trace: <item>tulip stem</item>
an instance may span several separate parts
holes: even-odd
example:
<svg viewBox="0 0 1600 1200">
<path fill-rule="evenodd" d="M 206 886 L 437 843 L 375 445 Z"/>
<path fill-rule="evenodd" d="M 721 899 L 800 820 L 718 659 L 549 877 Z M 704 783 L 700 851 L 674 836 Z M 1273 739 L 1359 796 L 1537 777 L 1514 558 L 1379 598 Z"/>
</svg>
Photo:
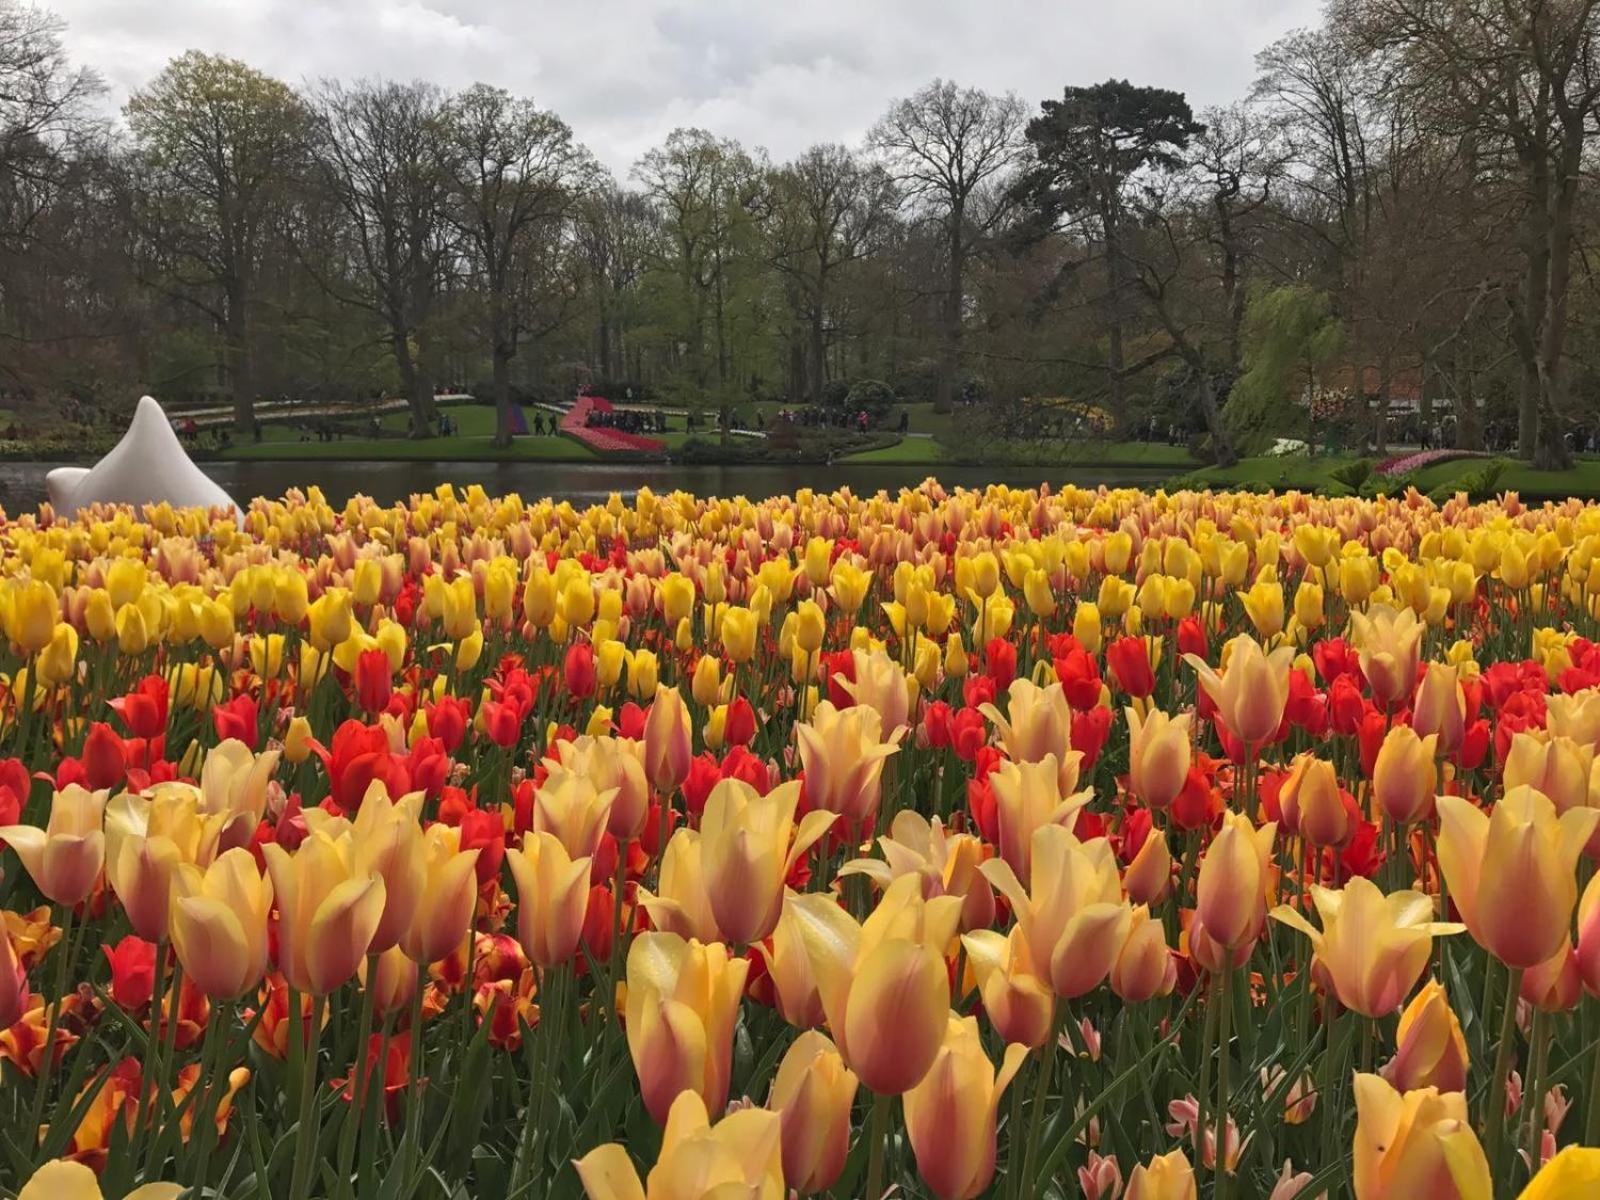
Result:
<svg viewBox="0 0 1600 1200">
<path fill-rule="evenodd" d="M 424 1044 L 422 1023 L 423 997 L 428 981 L 426 964 L 418 964 L 416 985 L 413 992 L 409 1028 L 411 1039 L 412 1059 L 408 1093 L 405 1141 L 408 1156 L 403 1168 L 409 1178 L 415 1166 L 421 1135 L 422 1077 L 424 1057 Z"/>
<path fill-rule="evenodd" d="M 1216 1130 L 1214 1137 L 1215 1200 L 1226 1200 L 1230 1187 L 1231 1179 L 1227 1157 L 1227 1133 L 1230 1096 L 1230 1059 L 1232 988 L 1234 969 L 1230 961 L 1224 964 L 1224 968 L 1217 978 L 1218 1020 L 1217 1107 L 1214 1123 Z M 1202 1128 L 1202 1164 L 1204 1130 Z"/>
<path fill-rule="evenodd" d="M 147 1092 L 159 1046 L 160 1022 L 165 1003 L 167 982 L 166 963 L 168 944 L 165 938 L 157 942 L 155 953 L 155 962 L 149 1026 L 141 1067 L 140 1078 Z M 153 1098 L 147 1112 L 142 1096 L 137 1115 L 141 1126 L 139 1131 L 153 1136 L 156 1124 L 157 1108 Z"/>
<path fill-rule="evenodd" d="M 1600 1144 L 1600 1045 L 1594 1050 L 1594 1063 L 1592 1069 L 1591 1082 L 1587 1095 L 1587 1123 L 1583 1144 L 1592 1148 Z"/>
<path fill-rule="evenodd" d="M 1049 1038 L 1040 1051 L 1041 1059 L 1030 1115 L 1027 1142 L 1019 1194 L 1024 1196 L 1033 1195 L 1039 1190 L 1034 1187 L 1037 1166 L 1038 1144 L 1042 1129 L 1043 1119 L 1061 1036 L 1067 1020 L 1067 1006 L 1058 999 L 1055 1004 Z"/>
<path fill-rule="evenodd" d="M 1217 1033 L 1221 1007 L 1220 996 L 1220 976 L 1212 981 L 1211 993 L 1206 1002 L 1201 1045 L 1200 1080 L 1196 1094 L 1197 1116 L 1194 1132 L 1195 1160 L 1203 1165 L 1204 1147 L 1204 1133 L 1208 1117 L 1208 1108 L 1211 1090 L 1212 1048 Z"/>
<path fill-rule="evenodd" d="M 71 905 L 63 905 L 63 911 L 54 989 L 54 1001 L 51 1006 L 43 1052 L 37 1070 L 28 1135 L 36 1149 L 39 1141 L 39 1128 L 42 1120 L 46 1091 L 55 1067 L 55 1042 L 64 1003 L 72 955 L 72 939 L 73 909 Z"/>
<path fill-rule="evenodd" d="M 313 993 L 309 1025 L 303 1040 L 300 1076 L 300 1094 L 296 1138 L 296 1149 L 289 1193 L 290 1200 L 309 1200 L 313 1167 L 319 1155 L 320 1132 L 318 1128 L 317 1081 L 318 1076 L 317 1063 L 324 996 Z M 291 1012 L 295 1020 L 299 1018 L 300 996 L 291 990 Z"/>
<path fill-rule="evenodd" d="M 1489 1106 L 1484 1115 L 1485 1133 L 1485 1153 L 1490 1166 L 1492 1178 L 1500 1178 L 1500 1149 L 1504 1128 L 1507 1123 L 1506 1096 L 1513 1055 L 1512 1050 L 1516 1027 L 1516 1014 L 1523 970 L 1514 967 L 1509 972 L 1489 1097 Z"/>
<path fill-rule="evenodd" d="M 1529 1074 L 1525 1100 L 1526 1120 L 1526 1141 L 1530 1172 L 1538 1172 L 1541 1160 L 1540 1147 L 1543 1124 L 1544 1096 L 1548 1082 L 1547 1072 L 1550 1037 L 1550 1016 L 1541 1008 L 1535 1006 L 1532 1014 Z"/>
<path fill-rule="evenodd" d="M 338 1180 L 341 1191 L 348 1187 L 355 1154 L 357 1134 L 364 1119 L 367 1091 L 370 1086 L 372 1070 L 367 1067 L 367 1049 L 371 1037 L 374 1001 L 373 991 L 377 981 L 379 955 L 369 952 L 366 957 L 366 970 L 358 1022 L 358 1033 L 352 1068 L 353 1086 L 351 1103 L 346 1112 L 338 1149 Z M 386 1071 L 386 1064 L 381 1060 L 374 1064 L 377 1071 Z"/>
<path fill-rule="evenodd" d="M 892 1096 L 885 1094 L 875 1094 L 869 1123 L 869 1158 L 864 1200 L 880 1200 L 883 1194 L 883 1178 L 892 1102 Z"/>
</svg>

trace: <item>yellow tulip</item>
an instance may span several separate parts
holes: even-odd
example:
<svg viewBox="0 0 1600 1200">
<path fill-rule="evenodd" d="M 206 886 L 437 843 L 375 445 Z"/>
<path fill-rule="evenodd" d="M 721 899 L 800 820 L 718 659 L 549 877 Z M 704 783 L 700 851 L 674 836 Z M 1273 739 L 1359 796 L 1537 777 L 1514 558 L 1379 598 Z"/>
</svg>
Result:
<svg viewBox="0 0 1600 1200">
<path fill-rule="evenodd" d="M 54 628 L 60 619 L 61 605 L 55 589 L 48 583 L 39 579 L 26 579 L 14 584 L 11 593 L 9 606 L 5 610 L 7 617 L 7 635 L 24 655 L 33 655 L 44 649 L 50 642 Z"/>
<path fill-rule="evenodd" d="M 1386 735 L 1375 760 L 1372 787 L 1373 797 L 1390 819 L 1403 826 L 1431 817 L 1438 781 L 1436 758 L 1437 736 L 1432 734 L 1421 738 L 1409 725 L 1395 725 Z"/>
<path fill-rule="evenodd" d="M 1357 1112 L 1353 1169 L 1355 1200 L 1411 1200 L 1425 1196 L 1432 1200 L 1491 1200 L 1492 1190 L 1488 1162 L 1472 1128 L 1464 1094 L 1428 1088 L 1401 1094 L 1378 1075 L 1356 1074 L 1353 1086 Z"/>
<path fill-rule="evenodd" d="M 1277 827 L 1273 822 L 1256 829 L 1245 814 L 1229 812 L 1223 815 L 1223 824 L 1202 859 L 1197 885 L 1196 919 L 1201 922 L 1207 935 L 1218 945 L 1229 950 L 1253 943 L 1260 933 L 1266 915 L 1265 902 L 1270 879 L 1269 864 Z"/>
<path fill-rule="evenodd" d="M 747 662 L 754 656 L 758 629 L 758 617 L 751 609 L 731 606 L 722 611 L 720 623 L 721 645 L 729 660 L 736 664 Z"/>
<path fill-rule="evenodd" d="M 1465 1089 L 1469 1064 L 1468 1051 L 1459 1021 L 1450 1006 L 1443 988 L 1431 978 L 1402 1011 L 1395 1037 L 1396 1055 L 1383 1069 L 1383 1077 L 1399 1091 L 1405 1092 L 1433 1086 L 1442 1092 L 1459 1092 Z"/>
<path fill-rule="evenodd" d="M 222 854 L 203 871 L 191 862 L 176 866 L 171 881 L 170 933 L 173 949 L 188 979 L 212 999 L 232 999 L 256 989 L 268 963 L 268 922 L 273 904 L 272 880 L 262 876 L 250 851 L 234 847 Z"/>
<path fill-rule="evenodd" d="M 1052 1031 L 1055 1002 L 1047 981 L 1041 978 L 1032 960 L 1028 942 L 1019 926 L 1014 926 L 1008 935 L 985 928 L 963 935 L 962 941 L 981 996 L 985 1015 L 1003 1041 L 1037 1049 L 1045 1045 Z"/>
<path fill-rule="evenodd" d="M 1198 1192 L 1193 1170 L 1182 1150 L 1175 1150 L 1152 1159 L 1149 1163 L 1136 1165 L 1129 1178 L 1124 1200 L 1197 1200 Z"/>
<path fill-rule="evenodd" d="M 882 734 L 883 722 L 877 710 L 860 703 L 839 711 L 828 700 L 819 702 L 808 721 L 795 724 L 795 734 L 800 761 L 806 776 L 806 792 L 814 807 L 843 816 L 849 827 L 858 829 L 876 812 L 880 798 L 881 776 L 885 760 L 899 751 L 900 729 L 885 741 Z"/>
<path fill-rule="evenodd" d="M 0 827 L 0 839 L 14 850 L 41 893 L 54 902 L 74 906 L 85 900 L 94 888 L 104 862 L 106 837 L 102 825 L 108 795 L 104 790 L 91 792 L 76 783 L 53 793 L 46 828 L 18 825 Z"/>
<path fill-rule="evenodd" d="M 975 1017 L 948 1016 L 943 1042 L 925 1078 L 904 1095 L 906 1127 L 921 1178 L 940 1200 L 971 1200 L 988 1188 L 995 1171 L 998 1105 L 1027 1055 L 1027 1047 L 1017 1044 L 1008 1045 L 997 1073 L 983 1048 Z"/>
<path fill-rule="evenodd" d="M 1572 1145 L 1561 1150 L 1543 1167 L 1520 1194 L 1518 1200 L 1571 1200 L 1600 1193 L 1600 1150 Z M 140 1200 L 136 1196 L 129 1200 Z"/>
<path fill-rule="evenodd" d="M 1097 605 L 1088 601 L 1080 601 L 1075 609 L 1072 630 L 1073 635 L 1089 654 L 1096 654 L 1100 648 L 1102 637 L 1102 626 L 1100 612 Z"/>
<path fill-rule="evenodd" d="M 646 1108 L 654 1119 L 664 1124 L 679 1093 L 692 1090 L 711 1112 L 720 1112 L 726 1104 L 731 1071 L 733 1034 L 749 964 L 745 959 L 731 957 L 725 946 L 684 939 L 673 933 L 651 932 L 637 936 L 628 951 L 625 1023 L 628 1043 Z"/>
<path fill-rule="evenodd" d="M 729 778 L 715 785 L 707 798 L 700 825 L 702 871 L 710 904 L 722 934 L 734 944 L 747 945 L 764 939 L 776 927 L 783 899 L 784 883 L 797 861 L 826 833 L 838 816 L 820 809 L 806 814 L 797 827 L 793 821 L 802 788 L 797 780 L 781 784 L 764 795 L 745 781 Z"/>
<path fill-rule="evenodd" d="M 1582 807 L 1559 814 L 1548 796 L 1525 785 L 1511 788 L 1488 814 L 1460 797 L 1442 796 L 1436 801 L 1440 820 L 1438 857 L 1451 897 L 1474 940 L 1511 968 L 1529 969 L 1551 960 L 1566 942 L 1577 897 L 1576 864 L 1600 817 L 1600 810 Z"/>
<path fill-rule="evenodd" d="M 320 996 L 329 994 L 351 978 L 368 949 L 384 910 L 384 884 L 381 876 L 357 873 L 350 837 L 336 839 L 313 830 L 292 856 L 276 843 L 268 843 L 263 850 L 281 915 L 278 927 L 278 964 L 290 986 L 302 992 Z"/>
<path fill-rule="evenodd" d="M 706 1105 L 694 1091 L 685 1091 L 672 1101 L 656 1166 L 649 1172 L 648 1191 L 640 1181 L 627 1148 L 614 1142 L 591 1151 L 574 1164 L 590 1200 L 711 1200 L 722 1195 L 747 1200 L 785 1200 L 781 1122 L 779 1114 L 753 1107 L 731 1114 L 711 1127 Z"/>
<path fill-rule="evenodd" d="M 1198 673 L 1201 685 L 1217 707 L 1219 717 L 1231 732 L 1249 747 L 1257 749 L 1275 735 L 1282 721 L 1289 690 L 1289 672 L 1296 653 L 1291 647 L 1282 646 L 1268 654 L 1249 635 L 1240 635 L 1228 643 L 1225 671 L 1220 675 L 1198 656 L 1186 653 L 1185 659 Z"/>
<path fill-rule="evenodd" d="M 846 1062 L 869 1089 L 883 1096 L 907 1092 L 925 1076 L 939 1050 L 950 1005 L 949 982 L 944 955 L 959 921 L 960 900 L 946 896 L 924 901 L 917 877 L 907 874 L 893 881 L 864 925 L 860 925 L 828 894 L 788 894 L 784 915 L 793 913 L 831 1031 Z"/>
<path fill-rule="evenodd" d="M 591 858 L 571 859 L 560 841 L 549 833 L 529 832 L 520 848 L 508 848 L 506 855 L 517 890 L 517 937 L 529 959 L 542 968 L 569 962 L 577 951 L 587 910 Z"/>
<path fill-rule="evenodd" d="M 1272 910 L 1272 918 L 1307 935 L 1343 1006 L 1374 1020 L 1392 1013 L 1408 995 L 1429 964 L 1433 937 L 1461 932 L 1463 925 L 1435 922 L 1432 898 L 1410 890 L 1385 895 L 1370 881 L 1356 875 L 1339 891 L 1313 885 L 1310 892 L 1323 926 L 1317 931 L 1297 910 L 1285 905 Z"/>
<path fill-rule="evenodd" d="M 76 1160 L 56 1159 L 41 1165 L 31 1176 L 18 1195 L 18 1200 L 104 1200 L 98 1178 L 91 1168 Z M 125 1200 L 174 1200 L 188 1190 L 184 1185 L 173 1183 L 146 1183 L 126 1193 Z"/>
<path fill-rule="evenodd" d="M 1426 629 L 1413 611 L 1375 604 L 1368 612 L 1352 611 L 1350 615 L 1350 636 L 1358 651 L 1358 661 L 1379 708 L 1390 708 L 1409 702 L 1414 690 L 1420 662 L 1420 644 Z"/>
<path fill-rule="evenodd" d="M 1153 809 L 1165 809 L 1186 785 L 1191 757 L 1190 739 L 1192 714 L 1186 713 L 1174 718 L 1154 709 L 1141 719 L 1137 709 L 1129 707 L 1126 712 L 1130 736 L 1129 763 L 1129 786 L 1133 794 Z"/>
<path fill-rule="evenodd" d="M 790 1047 L 776 1071 L 767 1108 L 781 1117 L 783 1173 L 785 1184 L 803 1196 L 825 1191 L 836 1183 L 845 1166 L 851 1135 L 851 1109 L 860 1084 L 856 1076 L 848 1069 L 834 1044 L 822 1033 L 812 1030 L 803 1033 Z"/>
</svg>

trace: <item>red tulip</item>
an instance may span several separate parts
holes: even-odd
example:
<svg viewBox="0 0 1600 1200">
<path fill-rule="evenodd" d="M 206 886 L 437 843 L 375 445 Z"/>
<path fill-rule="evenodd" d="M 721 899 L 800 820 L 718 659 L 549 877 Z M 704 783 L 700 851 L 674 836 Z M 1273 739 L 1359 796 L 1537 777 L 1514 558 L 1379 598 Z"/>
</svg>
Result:
<svg viewBox="0 0 1600 1200">
<path fill-rule="evenodd" d="M 358 655 L 353 676 L 355 696 L 358 704 L 366 713 L 375 715 L 384 711 L 388 706 L 392 693 L 392 678 L 387 651 L 376 647 L 362 652 Z"/>
<path fill-rule="evenodd" d="M 110 964 L 111 976 L 110 995 L 117 1005 L 126 1011 L 133 1011 L 141 1008 L 150 1001 L 154 990 L 155 944 L 128 933 L 114 946 L 102 945 L 101 949 Z"/>
<path fill-rule="evenodd" d="M 169 714 L 169 687 L 167 681 L 159 675 L 149 675 L 142 679 L 132 692 L 110 701 L 110 706 L 123 722 L 131 736 L 146 738 L 159 738 L 165 733 Z"/>
<path fill-rule="evenodd" d="M 1147 643 L 1140 637 L 1124 636 L 1111 644 L 1106 650 L 1107 664 L 1121 689 L 1130 696 L 1141 698 L 1150 696 L 1154 689 L 1154 676 L 1150 661 Z"/>
<path fill-rule="evenodd" d="M 743 696 L 738 696 L 728 705 L 724 730 L 724 738 L 729 745 L 742 747 L 748 744 L 754 736 L 756 728 L 756 720 L 754 712 L 748 700 Z"/>
<path fill-rule="evenodd" d="M 564 662 L 564 684 L 570 695 L 577 699 L 586 699 L 595 693 L 597 685 L 597 673 L 593 649 L 589 643 L 580 641 L 573 644 L 567 651 Z"/>
<path fill-rule="evenodd" d="M 462 744 L 471 715 L 471 705 L 466 699 L 445 695 L 436 702 L 426 705 L 425 712 L 429 734 L 441 741 L 447 753 L 453 754 Z"/>
<path fill-rule="evenodd" d="M 237 739 L 253 751 L 259 747 L 259 708 L 256 698 L 248 694 L 241 694 L 233 699 L 212 709 L 213 724 L 220 739 Z"/>
<path fill-rule="evenodd" d="M 123 741 L 106 722 L 92 722 L 89 728 L 82 755 L 87 787 L 91 790 L 109 789 L 121 783 L 126 776 L 126 756 Z"/>
</svg>

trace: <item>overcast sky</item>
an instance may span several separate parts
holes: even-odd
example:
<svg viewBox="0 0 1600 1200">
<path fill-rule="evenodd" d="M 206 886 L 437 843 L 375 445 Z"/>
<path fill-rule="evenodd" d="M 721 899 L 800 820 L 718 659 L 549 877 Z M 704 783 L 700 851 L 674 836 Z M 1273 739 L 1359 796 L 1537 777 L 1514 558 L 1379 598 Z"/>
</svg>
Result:
<svg viewBox="0 0 1600 1200">
<path fill-rule="evenodd" d="M 677 126 L 698 125 L 785 158 L 820 140 L 856 143 L 890 102 L 938 76 L 996 91 L 1013 90 L 1032 105 L 1070 83 L 1093 83 L 1112 76 L 1183 90 L 1196 110 L 1242 97 L 1252 77 L 1254 53 L 1291 29 L 1317 24 L 1319 0 L 605 0 L 41 0 L 68 21 L 67 44 L 77 59 L 102 73 L 116 103 L 188 47 L 233 55 L 292 83 L 328 76 L 422 77 L 451 88 L 483 80 L 531 96 L 566 119 L 581 139 L 621 177 L 639 155 Z"/>
</svg>

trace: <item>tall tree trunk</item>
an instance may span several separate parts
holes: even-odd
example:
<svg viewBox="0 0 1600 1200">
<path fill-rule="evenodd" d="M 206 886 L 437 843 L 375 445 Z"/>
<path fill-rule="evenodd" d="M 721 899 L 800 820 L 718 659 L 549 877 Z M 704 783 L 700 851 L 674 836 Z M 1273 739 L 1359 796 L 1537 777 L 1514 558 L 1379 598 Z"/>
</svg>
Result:
<svg viewBox="0 0 1600 1200">
<path fill-rule="evenodd" d="M 1385 455 L 1388 449 L 1387 442 L 1388 431 L 1387 424 L 1390 403 L 1392 366 L 1391 359 L 1387 352 L 1380 358 L 1378 389 L 1376 400 L 1373 431 L 1375 452 L 1380 456 Z"/>
<path fill-rule="evenodd" d="M 603 379 L 610 380 L 612 373 L 612 334 L 610 317 L 605 304 L 602 300 L 599 306 L 599 317 L 597 327 L 597 345 L 600 373 Z"/>
<path fill-rule="evenodd" d="M 398 329 L 391 332 L 391 346 L 410 413 L 410 438 L 419 439 L 429 436 L 431 424 L 437 415 L 430 382 L 412 354 L 409 340 L 404 330 Z"/>
<path fill-rule="evenodd" d="M 1195 370 L 1198 390 L 1202 411 L 1211 439 L 1214 457 L 1219 466 L 1231 466 L 1238 462 L 1238 455 L 1222 419 L 1209 371 L 1205 369 L 1203 359 L 1197 365 L 1191 362 L 1191 368 Z"/>
<path fill-rule="evenodd" d="M 514 351 L 502 342 L 497 341 L 492 352 L 492 374 L 494 395 L 496 407 L 496 431 L 493 444 L 502 448 L 509 447 L 512 440 L 511 421 L 510 366 Z"/>
<path fill-rule="evenodd" d="M 229 287 L 228 308 L 225 329 L 226 350 L 229 380 L 233 398 L 235 428 L 239 434 L 253 436 L 255 428 L 254 403 L 255 385 L 246 300 L 242 287 Z"/>
<path fill-rule="evenodd" d="M 964 282 L 964 248 L 962 226 L 965 212 L 958 208 L 951 213 L 948 240 L 947 289 L 944 301 L 945 328 L 936 380 L 934 412 L 947 413 L 953 410 L 956 380 L 960 367 L 963 326 L 962 317 Z"/>
<path fill-rule="evenodd" d="M 809 386 L 812 404 L 821 406 L 823 399 L 824 382 L 826 377 L 826 353 L 823 306 L 819 295 L 812 303 L 809 322 Z"/>
</svg>

